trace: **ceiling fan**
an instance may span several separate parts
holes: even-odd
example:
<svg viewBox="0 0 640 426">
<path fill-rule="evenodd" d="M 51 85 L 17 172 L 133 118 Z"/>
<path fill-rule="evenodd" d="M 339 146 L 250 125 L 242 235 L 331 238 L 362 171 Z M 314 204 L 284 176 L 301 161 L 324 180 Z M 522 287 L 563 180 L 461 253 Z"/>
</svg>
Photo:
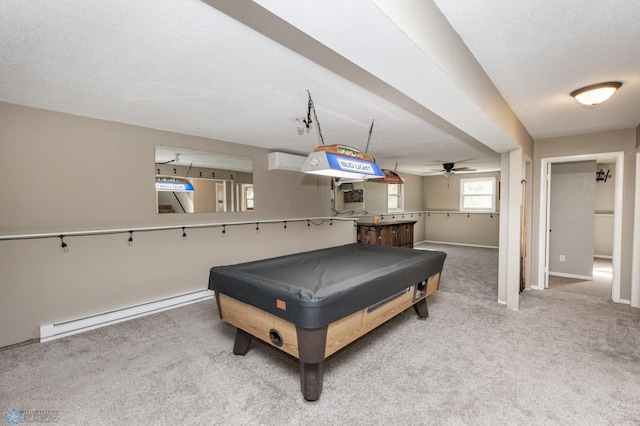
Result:
<svg viewBox="0 0 640 426">
<path fill-rule="evenodd" d="M 452 162 L 448 163 L 442 163 L 443 169 L 438 170 L 432 169 L 433 172 L 437 172 L 441 173 L 444 177 L 449 177 L 455 174 L 455 172 L 466 171 L 476 171 L 476 169 L 474 169 L 467 167 L 461 167 L 455 168 L 455 163 Z"/>
</svg>

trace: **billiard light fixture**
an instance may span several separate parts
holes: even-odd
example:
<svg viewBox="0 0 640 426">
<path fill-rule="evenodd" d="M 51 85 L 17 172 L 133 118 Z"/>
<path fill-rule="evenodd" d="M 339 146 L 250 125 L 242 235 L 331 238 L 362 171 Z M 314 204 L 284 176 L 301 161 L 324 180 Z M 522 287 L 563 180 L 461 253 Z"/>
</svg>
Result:
<svg viewBox="0 0 640 426">
<path fill-rule="evenodd" d="M 394 184 L 404 184 L 403 180 L 396 171 L 398 165 L 397 161 L 395 167 L 393 170 L 386 169 L 382 169 L 384 176 L 383 178 L 379 178 L 373 179 L 369 182 L 379 183 Z"/>
<path fill-rule="evenodd" d="M 305 128 L 308 130 L 312 122 L 312 112 L 315 120 L 317 131 L 322 144 L 309 154 L 299 172 L 318 175 L 340 178 L 344 178 L 361 180 L 375 178 L 384 178 L 385 175 L 380 168 L 375 162 L 374 158 L 359 150 L 350 146 L 344 145 L 325 145 L 315 107 L 309 91 L 308 91 L 308 103 L 307 120 L 297 119 L 298 123 L 297 131 L 300 135 L 304 132 Z M 368 147 L 373 127 L 373 121 L 369 133 Z"/>
<path fill-rule="evenodd" d="M 607 100 L 621 87 L 622 83 L 615 81 L 610 82 L 606 82 L 589 85 L 573 91 L 570 95 L 576 99 L 581 104 L 589 106 L 595 106 Z"/>
<path fill-rule="evenodd" d="M 180 178 L 156 177 L 156 191 L 179 192 L 194 192 L 194 188 L 192 184 L 188 180 Z"/>
<path fill-rule="evenodd" d="M 361 155 L 353 155 L 350 153 L 359 151 L 351 147 L 337 145 L 329 147 L 319 146 L 314 152 L 310 153 L 300 171 L 304 173 L 335 177 L 340 178 L 359 179 L 384 178 L 384 174 L 377 164 L 369 157 L 361 153 Z"/>
</svg>

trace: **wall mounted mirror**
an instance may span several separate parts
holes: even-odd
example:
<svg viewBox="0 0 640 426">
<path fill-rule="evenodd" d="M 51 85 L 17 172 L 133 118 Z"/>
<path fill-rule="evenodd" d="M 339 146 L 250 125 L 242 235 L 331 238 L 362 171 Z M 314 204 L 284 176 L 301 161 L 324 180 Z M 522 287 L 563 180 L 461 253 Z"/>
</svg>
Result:
<svg viewBox="0 0 640 426">
<path fill-rule="evenodd" d="M 254 210 L 253 185 L 253 162 L 251 158 L 184 148 L 160 145 L 155 145 L 155 157 L 157 213 L 165 214 L 174 213 L 240 212 Z"/>
</svg>

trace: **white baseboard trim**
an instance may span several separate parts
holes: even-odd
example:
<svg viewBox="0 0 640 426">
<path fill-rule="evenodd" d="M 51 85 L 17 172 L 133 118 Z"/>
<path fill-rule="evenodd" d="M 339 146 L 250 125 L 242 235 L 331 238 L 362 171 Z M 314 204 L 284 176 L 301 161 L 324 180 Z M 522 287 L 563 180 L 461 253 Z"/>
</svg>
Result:
<svg viewBox="0 0 640 426">
<path fill-rule="evenodd" d="M 496 246 L 480 245 L 461 243 L 446 242 L 440 241 L 435 241 L 426 240 L 415 243 L 414 242 L 414 247 L 422 243 L 435 244 L 451 245 L 472 247 L 485 248 L 497 249 L 500 247 Z"/>
<path fill-rule="evenodd" d="M 214 292 L 210 290 L 204 290 L 138 305 L 64 322 L 41 326 L 40 329 L 40 342 L 45 342 L 113 324 L 179 307 L 213 298 Z"/>
<path fill-rule="evenodd" d="M 558 272 L 549 272 L 549 275 L 553 275 L 554 276 L 570 278 L 583 280 L 587 281 L 591 281 L 594 279 L 593 276 L 586 276 L 571 274 L 562 273 Z"/>
<path fill-rule="evenodd" d="M 594 254 L 594 256 L 592 257 L 597 258 L 611 259 L 614 257 L 610 255 L 604 255 Z"/>
</svg>

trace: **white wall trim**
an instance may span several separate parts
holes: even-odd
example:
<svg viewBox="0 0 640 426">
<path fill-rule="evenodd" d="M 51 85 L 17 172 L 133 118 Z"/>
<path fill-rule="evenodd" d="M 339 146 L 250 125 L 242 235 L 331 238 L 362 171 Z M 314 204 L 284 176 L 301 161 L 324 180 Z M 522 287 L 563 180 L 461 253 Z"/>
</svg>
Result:
<svg viewBox="0 0 640 426">
<path fill-rule="evenodd" d="M 214 292 L 209 289 L 147 303 L 77 319 L 64 322 L 45 325 L 40 327 L 40 341 L 45 342 L 114 324 L 136 318 L 210 299 L 214 296 Z"/>
<path fill-rule="evenodd" d="M 613 152 L 555 157 L 541 158 L 540 179 L 540 207 L 538 221 L 538 241 L 538 283 L 534 288 L 541 290 L 545 288 L 545 279 L 547 275 L 545 269 L 548 262 L 547 235 L 547 217 L 549 207 L 547 203 L 548 189 L 546 182 L 548 165 L 554 163 L 595 160 L 615 160 L 615 190 L 614 211 L 613 252 L 612 261 L 612 300 L 617 303 L 623 303 L 620 298 L 622 239 L 622 218 L 624 174 L 624 151 Z"/>
<path fill-rule="evenodd" d="M 483 248 L 498 249 L 499 247 L 498 246 L 480 245 L 462 243 L 446 242 L 440 241 L 424 240 L 414 244 L 414 248 L 418 248 L 416 246 L 422 243 L 435 244 L 451 245 L 460 246 L 474 247 Z"/>
<path fill-rule="evenodd" d="M 508 250 L 508 228 L 510 215 L 508 214 L 509 210 L 509 196 L 510 154 L 507 152 L 501 154 L 501 180 L 499 201 L 500 203 L 500 210 L 508 213 L 500 216 L 499 229 L 499 243 L 498 266 L 498 302 L 506 305 L 507 301 L 507 282 L 508 266 L 507 262 Z"/>
<path fill-rule="evenodd" d="M 593 280 L 593 276 L 587 276 L 572 274 L 558 272 L 554 272 L 550 271 L 549 275 L 568 278 L 577 279 L 587 281 L 591 281 Z"/>
<path fill-rule="evenodd" d="M 635 195 L 633 235 L 632 264 L 631 294 L 630 303 L 632 307 L 640 308 L 640 151 L 636 151 L 636 155 L 635 172 L 636 170 L 635 183 Z"/>
<path fill-rule="evenodd" d="M 507 307 L 514 310 L 518 310 L 520 301 L 520 274 L 521 252 L 521 228 L 522 222 L 521 213 L 523 196 L 522 181 L 525 177 L 524 170 L 525 160 L 522 149 L 518 148 L 509 152 L 509 186 L 508 213 L 509 219 L 507 227 L 507 243 L 508 251 L 506 257 L 507 276 L 506 287 L 506 293 Z"/>
</svg>

